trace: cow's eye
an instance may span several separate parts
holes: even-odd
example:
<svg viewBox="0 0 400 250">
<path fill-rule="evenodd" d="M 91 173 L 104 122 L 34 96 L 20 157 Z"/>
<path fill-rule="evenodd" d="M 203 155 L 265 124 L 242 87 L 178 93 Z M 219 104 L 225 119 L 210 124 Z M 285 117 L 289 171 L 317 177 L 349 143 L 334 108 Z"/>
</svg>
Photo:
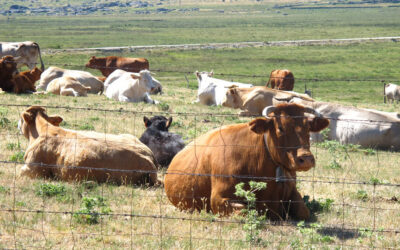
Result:
<svg viewBox="0 0 400 250">
<path fill-rule="evenodd" d="M 279 126 L 278 128 L 279 132 L 283 133 L 284 131 L 282 126 Z"/>
</svg>

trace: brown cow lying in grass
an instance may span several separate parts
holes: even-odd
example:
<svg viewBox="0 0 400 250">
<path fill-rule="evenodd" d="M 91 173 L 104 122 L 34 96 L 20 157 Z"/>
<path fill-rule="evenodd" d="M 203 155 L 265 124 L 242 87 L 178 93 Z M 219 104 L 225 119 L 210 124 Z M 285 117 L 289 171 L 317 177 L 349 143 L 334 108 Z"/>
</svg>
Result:
<svg viewBox="0 0 400 250">
<path fill-rule="evenodd" d="M 217 214 L 228 215 L 238 210 L 245 208 L 245 201 L 241 198 L 235 196 L 235 185 L 241 182 L 248 184 L 250 180 L 267 182 L 267 189 L 256 192 L 257 204 L 257 210 L 262 213 L 268 208 L 268 214 L 271 219 L 278 219 L 285 218 L 288 214 L 297 219 L 304 220 L 309 218 L 310 213 L 296 187 L 296 172 L 308 170 L 315 166 L 315 159 L 310 150 L 310 132 L 318 132 L 329 125 L 329 121 L 318 114 L 313 109 L 294 104 L 281 104 L 276 107 L 271 106 L 265 109 L 265 118 L 258 118 L 248 123 L 224 126 L 211 131 L 201 136 L 188 145 L 173 158 L 166 175 L 164 184 L 167 197 L 178 208 L 188 210 L 207 210 Z M 307 113 L 315 114 L 314 118 L 307 117 Z"/>
<path fill-rule="evenodd" d="M 39 80 L 42 72 L 39 68 L 35 67 L 34 69 L 22 72 L 14 76 L 14 82 L 15 80 L 14 86 L 14 90 L 13 92 L 18 94 L 25 93 L 29 93 L 36 92 L 35 82 Z"/>
<path fill-rule="evenodd" d="M 15 83 L 13 79 L 13 78 L 18 72 L 17 68 L 17 64 L 15 61 L 13 56 L 5 56 L 0 59 L 0 87 L 3 91 L 8 92 L 13 92 Z"/>
<path fill-rule="evenodd" d="M 112 56 L 97 58 L 93 55 L 85 66 L 89 68 L 96 69 L 100 70 L 102 74 L 107 78 L 113 71 L 117 69 L 121 69 L 128 72 L 133 72 L 138 73 L 142 70 L 146 69 L 149 70 L 149 61 L 145 58 L 128 58 L 122 57 Z"/>
<path fill-rule="evenodd" d="M 21 174 L 35 178 L 38 177 L 56 178 L 67 181 L 94 180 L 101 182 L 109 181 L 119 183 L 136 183 L 145 179 L 149 178 L 149 183 L 154 184 L 158 183 L 157 176 L 157 163 L 151 150 L 132 135 L 126 134 L 117 135 L 83 131 L 77 131 L 64 129 L 57 126 L 61 123 L 62 118 L 58 116 L 48 116 L 44 108 L 37 106 L 32 106 L 21 114 L 21 118 L 18 126 L 23 135 L 29 140 L 29 144 L 24 156 L 25 164 L 22 168 Z"/>
</svg>

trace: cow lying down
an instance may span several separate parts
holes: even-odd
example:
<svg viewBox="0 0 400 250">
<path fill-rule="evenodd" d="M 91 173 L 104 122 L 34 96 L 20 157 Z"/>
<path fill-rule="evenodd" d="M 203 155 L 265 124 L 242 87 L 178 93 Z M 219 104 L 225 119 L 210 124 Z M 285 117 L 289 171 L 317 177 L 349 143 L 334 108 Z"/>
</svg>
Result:
<svg viewBox="0 0 400 250">
<path fill-rule="evenodd" d="M 257 116 L 262 114 L 262 110 L 267 106 L 274 105 L 285 101 L 295 96 L 309 101 L 313 101 L 314 100 L 307 95 L 298 93 L 291 91 L 285 91 L 277 90 L 262 86 L 258 86 L 250 88 L 245 88 L 231 87 L 225 94 L 224 99 L 222 103 L 223 106 L 243 110 L 238 115 L 245 116 Z"/>
<path fill-rule="evenodd" d="M 178 152 L 184 148 L 185 144 L 180 135 L 173 133 L 169 132 L 168 130 L 172 122 L 172 116 L 168 119 L 163 116 L 155 116 L 149 119 L 145 115 L 144 122 L 146 129 L 142 135 L 139 140 L 150 148 L 154 154 L 157 161 L 160 165 L 167 167 L 173 158 Z"/>
<path fill-rule="evenodd" d="M 56 78 L 51 81 L 48 85 L 46 91 L 46 92 L 51 93 L 58 95 L 69 96 L 87 96 L 87 94 L 91 89 L 91 87 L 87 87 L 83 85 L 78 81 L 75 78 L 67 76 L 63 76 L 63 77 Z"/>
<path fill-rule="evenodd" d="M 357 108 L 333 103 L 323 102 L 310 102 L 297 98 L 293 98 L 291 102 L 296 103 L 315 109 L 325 117 L 330 119 L 329 132 L 327 135 L 327 140 L 336 140 L 343 144 L 355 144 L 363 147 L 400 150 L 400 120 L 396 113 L 379 111 L 377 110 Z M 323 136 L 319 133 L 312 133 L 312 140 L 316 142 L 323 141 Z"/>
<path fill-rule="evenodd" d="M 42 73 L 38 87 L 40 89 L 46 90 L 49 83 L 53 80 L 57 78 L 63 77 L 71 77 L 78 81 L 81 84 L 87 87 L 91 88 L 89 92 L 95 94 L 99 93 L 103 93 L 104 87 L 103 82 L 96 77 L 91 74 L 91 73 L 83 71 L 75 70 L 64 69 L 56 67 L 50 67 Z"/>
<path fill-rule="evenodd" d="M 21 118 L 18 126 L 23 135 L 30 141 L 24 156 L 25 164 L 22 168 L 21 175 L 29 176 L 33 178 L 38 177 L 55 178 L 67 181 L 92 180 L 103 182 L 109 181 L 119 183 L 136 183 L 148 178 L 150 184 L 158 184 L 157 175 L 157 163 L 151 150 L 132 135 L 126 134 L 117 135 L 64 129 L 57 126 L 61 123 L 62 118 L 58 116 L 48 116 L 44 108 L 37 106 L 32 106 L 21 114 Z"/>
<path fill-rule="evenodd" d="M 132 72 L 125 71 L 120 69 L 118 69 L 111 73 L 113 74 L 107 77 L 107 78 L 103 80 L 104 84 L 104 88 L 105 90 L 114 82 L 115 82 L 122 77 L 127 74 L 132 73 Z M 162 87 L 159 81 L 152 77 L 152 80 L 155 85 L 156 86 L 152 88 L 149 93 L 152 94 L 162 94 Z M 97 78 L 101 79 L 103 78 L 99 77 Z M 128 83 L 131 81 L 125 81 Z"/>
<path fill-rule="evenodd" d="M 228 88 L 234 86 L 244 88 L 248 88 L 253 87 L 253 85 L 244 83 L 234 82 L 224 80 L 215 78 L 213 78 L 213 72 L 200 72 L 196 71 L 195 74 L 198 81 L 198 91 L 197 98 L 195 102 L 199 102 L 204 105 L 222 105 L 223 99 L 224 101 L 225 94 Z"/>
<path fill-rule="evenodd" d="M 256 207 L 258 211 L 263 212 L 268 208 L 267 214 L 272 219 L 284 219 L 288 214 L 297 219 L 304 220 L 309 218 L 310 213 L 296 187 L 296 172 L 309 170 L 315 166 L 315 159 L 310 150 L 309 133 L 319 131 L 328 126 L 329 121 L 318 114 L 315 110 L 294 104 L 281 104 L 275 107 L 271 106 L 265 109 L 263 118 L 258 118 L 248 123 L 224 126 L 213 130 L 199 137 L 193 142 L 189 144 L 174 157 L 167 171 L 164 184 L 167 197 L 175 207 L 186 210 L 206 210 L 218 214 L 227 215 L 245 208 L 247 203 L 241 198 L 235 196 L 235 185 L 241 182 L 247 183 L 252 180 L 266 182 L 267 189 L 256 192 L 257 203 Z M 307 115 L 312 113 L 315 117 L 311 118 Z"/>
<path fill-rule="evenodd" d="M 108 76 L 105 82 L 105 94 L 108 98 L 123 102 L 139 102 L 143 101 L 147 103 L 158 104 L 159 102 L 155 100 L 152 100 L 149 94 L 152 90 L 159 87 L 160 83 L 155 79 L 151 75 L 150 71 L 146 70 L 142 70 L 138 73 L 124 72 L 120 72 L 123 70 L 116 70 Z"/>
</svg>

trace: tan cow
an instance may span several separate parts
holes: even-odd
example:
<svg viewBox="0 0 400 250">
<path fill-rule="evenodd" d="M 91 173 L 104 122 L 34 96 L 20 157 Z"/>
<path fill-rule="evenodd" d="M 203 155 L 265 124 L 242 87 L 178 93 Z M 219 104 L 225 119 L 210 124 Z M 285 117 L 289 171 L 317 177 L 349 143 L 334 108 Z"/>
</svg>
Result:
<svg viewBox="0 0 400 250">
<path fill-rule="evenodd" d="M 109 181 L 119 183 L 135 183 L 145 178 L 149 178 L 150 185 L 158 183 L 157 176 L 157 163 L 151 150 L 137 139 L 136 137 L 128 134 L 123 134 L 117 135 L 64 129 L 57 126 L 61 123 L 62 118 L 58 116 L 48 116 L 44 108 L 37 106 L 32 106 L 21 114 L 21 118 L 18 126 L 23 135 L 29 140 L 29 144 L 24 156 L 25 164 L 22 168 L 21 175 L 25 175 L 33 178 L 37 177 L 56 178 L 67 181 L 94 180 L 101 182 Z"/>
<path fill-rule="evenodd" d="M 226 95 L 222 103 L 222 106 L 229 107 L 237 109 L 243 109 L 238 115 L 245 116 L 257 116 L 262 114 L 262 110 L 267 106 L 275 105 L 282 102 L 281 99 L 286 99 L 294 96 L 310 101 L 314 100 L 307 95 L 298 93 L 290 91 L 282 91 L 269 88 L 262 86 L 257 86 L 250 88 L 240 88 L 234 87 L 226 91 Z"/>
<path fill-rule="evenodd" d="M 281 104 L 276 107 L 269 107 L 265 110 L 266 118 L 258 118 L 248 123 L 224 126 L 211 131 L 201 136 L 187 146 L 174 157 L 167 171 L 164 184 L 167 197 L 174 206 L 184 210 L 203 209 L 224 215 L 228 215 L 245 207 L 245 201 L 241 198 L 235 196 L 235 185 L 241 182 L 247 183 L 252 180 L 266 182 L 267 189 L 256 192 L 257 204 L 257 210 L 263 213 L 268 207 L 268 215 L 273 219 L 285 218 L 287 212 L 295 218 L 304 220 L 309 218 L 309 211 L 296 187 L 296 171 L 306 171 L 315 166 L 315 160 L 310 150 L 309 131 L 316 132 L 328 127 L 329 121 L 321 117 L 312 109 L 295 104 Z M 317 117 L 311 118 L 306 117 L 306 113 L 312 113 Z"/>
<path fill-rule="evenodd" d="M 77 97 L 78 96 L 87 96 L 87 92 L 90 91 L 91 87 L 87 87 L 83 85 L 78 81 L 75 78 L 67 76 L 63 76 L 63 77 L 56 78 L 51 81 L 48 85 L 46 91 L 46 92 L 56 94 L 56 95 L 73 96 Z"/>
</svg>

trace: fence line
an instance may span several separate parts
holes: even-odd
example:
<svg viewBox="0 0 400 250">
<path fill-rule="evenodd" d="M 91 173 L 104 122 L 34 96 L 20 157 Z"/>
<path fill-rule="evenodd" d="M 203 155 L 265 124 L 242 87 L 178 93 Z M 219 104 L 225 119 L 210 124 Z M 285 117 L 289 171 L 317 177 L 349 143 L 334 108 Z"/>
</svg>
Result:
<svg viewBox="0 0 400 250">
<path fill-rule="evenodd" d="M 152 238 L 158 248 L 168 248 L 163 244 L 170 239 L 188 241 L 188 248 L 196 248 L 196 241 L 203 241 L 222 248 L 235 242 L 246 244 L 249 248 L 255 247 L 250 239 L 237 238 L 244 233 L 244 225 L 251 223 L 243 217 L 221 217 L 212 215 L 202 216 L 193 213 L 185 214 L 175 214 L 170 212 L 170 205 L 165 192 L 156 187 L 138 192 L 135 186 L 123 193 L 123 199 L 129 199 L 128 203 L 121 203 L 115 196 L 120 194 L 115 193 L 105 185 L 97 186 L 96 192 L 90 193 L 86 187 L 83 191 L 73 190 L 71 201 L 65 203 L 58 209 L 54 207 L 55 201 L 43 197 L 41 203 L 31 204 L 21 195 L 33 193 L 34 189 L 17 180 L 17 167 L 25 163 L 5 159 L 6 154 L 1 153 L 0 158 L 1 172 L 13 173 L 13 178 L 2 179 L 0 184 L 9 183 L 0 187 L 8 191 L 2 193 L 9 200 L 0 207 L 0 212 L 6 219 L 1 221 L 0 228 L 13 229 L 2 235 L 2 241 L 7 242 L 5 246 L 15 248 L 44 246 L 58 235 L 71 238 L 69 242 L 75 246 L 81 246 L 83 238 L 96 238 L 103 248 L 107 248 L 109 243 L 106 237 L 120 237 L 120 241 L 130 244 L 131 248 L 141 244 L 136 242 L 136 237 Z M 385 214 L 383 218 L 395 220 L 400 208 L 396 198 L 390 201 L 387 196 L 392 193 L 396 194 L 400 184 L 393 180 L 389 182 L 365 181 L 347 176 L 327 176 L 315 173 L 315 167 L 311 176 L 299 175 L 295 178 L 279 177 L 279 180 L 296 182 L 313 186 L 311 193 L 313 200 L 318 187 L 314 188 L 314 184 L 327 185 L 333 188 L 342 187 L 341 198 L 331 204 L 332 215 L 337 217 L 317 226 L 311 221 L 300 224 L 289 219 L 287 214 L 285 222 L 262 221 L 261 225 L 266 235 L 272 234 L 272 240 L 266 240 L 271 244 L 291 246 L 292 242 L 286 233 L 294 228 L 305 238 L 309 237 L 302 230 L 310 230 L 311 240 L 303 243 L 307 246 L 371 247 L 363 242 L 358 244 L 345 241 L 348 233 L 354 238 L 363 237 L 362 234 L 396 238 L 400 232 L 397 224 L 383 223 L 379 217 Z M 199 134 L 198 117 L 204 116 L 237 117 L 237 114 L 148 112 L 129 110 L 59 106 L 43 106 L 50 109 L 58 109 L 73 110 L 72 116 L 76 120 L 82 111 L 94 111 L 103 113 L 105 132 L 108 126 L 107 119 L 113 118 L 112 114 L 131 113 L 137 115 L 166 113 L 179 116 L 192 116 L 194 121 L 195 137 Z M 229 178 L 270 182 L 277 181 L 278 177 L 261 177 L 244 175 L 178 173 L 168 172 L 164 174 L 157 170 L 148 171 L 90 167 L 84 166 L 65 166 L 58 164 L 28 163 L 34 166 L 102 171 L 145 174 L 156 173 L 162 176 L 171 174 L 210 177 Z M 98 211 L 83 211 L 78 199 L 95 195 L 105 200 L 113 200 L 116 208 L 109 212 Z M 357 185 L 373 190 L 368 202 L 354 201 L 348 199 L 345 189 Z M 86 227 L 82 230 L 74 216 L 99 216 L 99 221 L 96 228 Z M 332 231 L 339 240 L 325 242 L 318 240 L 319 230 Z M 382 154 L 393 154 L 389 152 L 376 151 L 377 163 L 372 164 L 378 169 L 374 176 L 378 176 L 380 170 L 384 168 L 381 158 Z M 271 199 L 260 199 L 256 203 L 295 204 L 301 201 L 284 201 Z M 65 230 L 54 228 L 50 215 L 57 215 L 58 220 L 65 223 Z M 10 104 L 0 104 L 0 106 L 17 109 L 19 113 L 30 105 Z M 348 217 L 358 213 L 370 217 L 367 225 L 360 216 L 349 222 Z M 150 210 L 146 205 L 137 207 L 134 203 L 145 203 L 149 201 L 159 206 Z M 346 119 L 346 122 L 376 123 L 381 121 Z M 253 147 L 253 145 L 218 145 L 212 147 Z M 316 153 L 314 154 L 317 158 L 323 146 L 315 144 Z M 388 243 L 382 247 L 397 249 L 396 243 Z M 2 132 L 0 136 L 14 135 L 20 143 L 19 134 L 6 133 Z M 35 235 L 36 239 L 26 240 L 20 235 Z M 173 228 L 180 224 L 185 225 L 185 230 L 180 231 Z M 122 228 L 115 230 L 110 224 L 115 221 Z M 149 220 L 150 224 L 141 223 L 140 219 Z M 210 147 L 206 145 L 194 144 L 195 147 Z M 21 199 L 29 204 L 20 206 Z M 232 228 L 232 233 L 226 233 L 227 228 Z M 78 145 L 80 137 L 67 138 L 77 140 Z M 349 154 L 346 160 L 354 161 Z M 192 199 L 199 197 L 195 195 L 188 195 Z M 380 242 L 367 235 L 371 241 Z M 29 223 L 24 220 L 36 221 L 36 223 Z M 252 229 L 251 234 L 255 234 L 256 229 Z M 44 179 L 38 183 L 47 183 Z M 232 199 L 233 202 L 242 200 Z M 284 147 L 290 149 L 298 147 Z M 386 216 L 391 214 L 393 218 Z"/>
<path fill-rule="evenodd" d="M 377 82 L 381 83 L 382 81 L 387 82 L 398 82 L 400 79 L 387 79 L 387 77 L 382 77 L 378 79 L 363 79 L 349 78 L 345 79 L 341 78 L 329 78 L 325 79 L 317 78 L 303 78 L 295 77 L 295 80 L 299 81 L 322 82 Z M 251 75 L 242 74 L 226 73 L 213 73 L 213 75 L 219 76 L 232 77 L 255 78 L 270 78 L 270 71 L 264 75 L 253 74 Z M 184 71 L 180 70 L 158 69 L 150 69 L 151 72 L 168 73 L 178 73 L 188 75 L 194 74 L 198 71 Z M 64 66 L 86 68 L 85 65 L 71 64 L 56 63 L 52 63 L 51 66 Z M 121 69 L 120 67 L 96 66 L 96 69 Z M 272 77 L 272 79 L 276 78 L 281 80 L 281 77 Z M 128 68 L 124 70 L 130 70 Z"/>
</svg>

